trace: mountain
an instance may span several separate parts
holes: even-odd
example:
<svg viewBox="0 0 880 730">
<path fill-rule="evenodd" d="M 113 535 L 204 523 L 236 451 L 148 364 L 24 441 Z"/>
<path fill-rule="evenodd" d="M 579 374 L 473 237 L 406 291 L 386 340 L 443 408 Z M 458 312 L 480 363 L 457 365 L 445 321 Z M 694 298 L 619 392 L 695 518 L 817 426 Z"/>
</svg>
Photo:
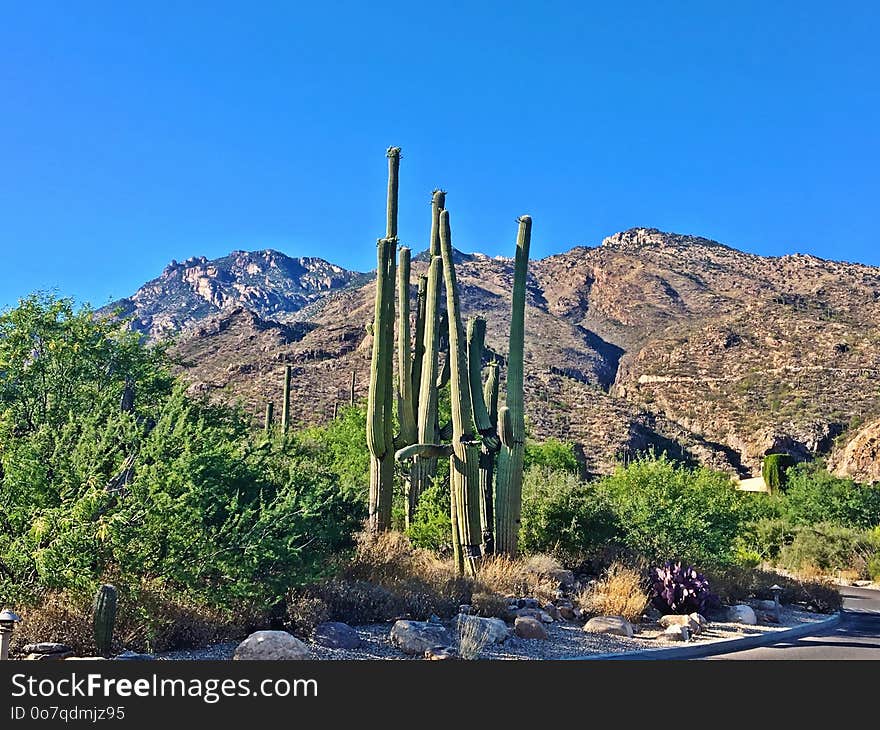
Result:
<svg viewBox="0 0 880 730">
<path fill-rule="evenodd" d="M 237 307 L 243 307 L 263 318 L 283 322 L 291 321 L 302 308 L 328 294 L 369 277 L 331 264 L 319 258 L 292 258 L 274 250 L 254 251 L 235 251 L 223 258 L 209 260 L 204 257 L 193 257 L 181 263 L 172 260 L 159 277 L 145 284 L 132 296 L 110 304 L 103 311 L 119 310 L 123 316 L 134 316 L 133 326 L 154 339 L 176 333 L 214 314 Z"/>
<path fill-rule="evenodd" d="M 744 476 L 758 474 L 763 454 L 782 449 L 802 459 L 830 455 L 834 464 L 862 423 L 880 418 L 880 268 L 830 261 L 800 254 L 775 258 L 748 254 L 704 238 L 636 228 L 607 237 L 599 246 L 583 247 L 531 262 L 527 296 L 526 391 L 528 425 L 536 439 L 553 436 L 575 442 L 588 472 L 608 472 L 618 460 L 652 448 Z M 374 285 L 371 276 L 350 272 L 317 259 L 290 259 L 276 252 L 236 253 L 213 262 L 198 258 L 174 265 L 123 303 L 139 328 L 154 337 L 179 332 L 174 349 L 194 390 L 241 403 L 258 418 L 267 400 L 279 401 L 284 364 L 294 366 L 293 415 L 298 424 L 330 419 L 336 401 L 347 402 L 351 373 L 355 373 L 357 398 L 366 397 L 371 342 L 364 325 L 372 319 Z M 456 263 L 464 313 L 487 317 L 487 348 L 502 361 L 506 350 L 513 271 L 512 259 L 458 253 Z M 425 271 L 424 256 L 413 261 L 413 298 L 417 276 Z"/>
</svg>

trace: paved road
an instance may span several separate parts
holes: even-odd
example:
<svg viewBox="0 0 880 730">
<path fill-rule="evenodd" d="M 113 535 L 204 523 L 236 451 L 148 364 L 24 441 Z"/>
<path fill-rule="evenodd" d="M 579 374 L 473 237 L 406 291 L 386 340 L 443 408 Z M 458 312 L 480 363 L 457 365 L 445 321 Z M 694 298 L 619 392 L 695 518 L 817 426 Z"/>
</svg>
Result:
<svg viewBox="0 0 880 730">
<path fill-rule="evenodd" d="M 778 660 L 809 660 L 820 659 L 880 660 L 880 591 L 849 587 L 840 587 L 844 600 L 844 611 L 841 625 L 825 633 L 759 648 L 709 657 L 709 659 L 728 660 Z"/>
</svg>

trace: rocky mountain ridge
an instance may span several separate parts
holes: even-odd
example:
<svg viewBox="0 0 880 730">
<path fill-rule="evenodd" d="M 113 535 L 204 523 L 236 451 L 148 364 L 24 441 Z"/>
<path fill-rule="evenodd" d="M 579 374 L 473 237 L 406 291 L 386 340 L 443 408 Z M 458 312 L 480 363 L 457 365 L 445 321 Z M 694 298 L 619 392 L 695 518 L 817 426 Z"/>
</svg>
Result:
<svg viewBox="0 0 880 730">
<path fill-rule="evenodd" d="M 537 439 L 552 436 L 576 442 L 588 472 L 606 472 L 618 461 L 648 449 L 663 450 L 743 476 L 759 473 L 761 459 L 766 452 L 785 450 L 800 458 L 831 455 L 833 460 L 862 422 L 880 417 L 880 269 L 797 254 L 777 258 L 745 253 L 708 239 L 637 227 L 608 237 L 599 246 L 578 248 L 531 262 L 526 317 L 526 399 L 531 432 Z M 294 411 L 302 424 L 331 418 L 335 401 L 345 401 L 353 370 L 358 398 L 366 395 L 371 340 L 364 326 L 372 317 L 374 284 L 371 275 L 351 272 L 318 259 L 292 259 L 277 252 L 235 252 L 218 260 L 193 259 L 172 266 L 122 304 L 137 328 L 154 338 L 177 333 L 176 351 L 193 389 L 227 400 L 238 400 L 257 417 L 267 400 L 278 400 L 284 364 L 294 366 Z M 488 319 L 487 346 L 502 362 L 506 350 L 512 271 L 510 259 L 459 253 L 456 264 L 465 314 L 481 314 Z M 418 275 L 425 272 L 423 255 L 413 261 L 413 299 Z M 852 456 L 845 463 L 863 465 L 866 460 Z"/>
</svg>

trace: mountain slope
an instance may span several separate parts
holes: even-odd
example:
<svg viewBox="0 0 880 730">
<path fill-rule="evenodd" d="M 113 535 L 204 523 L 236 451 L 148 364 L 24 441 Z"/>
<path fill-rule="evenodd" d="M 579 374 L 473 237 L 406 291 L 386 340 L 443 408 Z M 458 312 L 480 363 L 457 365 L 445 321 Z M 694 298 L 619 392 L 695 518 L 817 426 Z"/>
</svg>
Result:
<svg viewBox="0 0 880 730">
<path fill-rule="evenodd" d="M 530 429 L 536 438 L 555 436 L 576 442 L 589 471 L 606 472 L 621 458 L 654 447 L 745 476 L 757 472 L 764 452 L 783 449 L 803 459 L 835 450 L 852 424 L 880 415 L 880 397 L 874 384 L 880 371 L 880 269 L 799 255 L 771 258 L 744 253 L 708 239 L 635 228 L 606 238 L 599 247 L 581 247 L 531 263 L 526 314 L 526 396 Z M 374 286 L 370 278 L 312 259 L 270 259 L 282 254 L 237 252 L 215 263 L 199 259 L 171 268 L 128 300 L 141 328 L 154 335 L 182 329 L 175 349 L 194 388 L 226 400 L 239 400 L 258 418 L 267 400 L 279 400 L 284 364 L 294 366 L 294 416 L 299 424 L 331 418 L 335 401 L 346 401 L 352 370 L 359 399 L 365 397 L 371 343 L 364 326 L 372 317 Z M 460 254 L 456 259 L 464 312 L 488 318 L 487 345 L 493 355 L 504 361 L 513 273 L 510 259 Z M 424 257 L 413 259 L 413 298 L 418 275 L 425 271 Z"/>
</svg>

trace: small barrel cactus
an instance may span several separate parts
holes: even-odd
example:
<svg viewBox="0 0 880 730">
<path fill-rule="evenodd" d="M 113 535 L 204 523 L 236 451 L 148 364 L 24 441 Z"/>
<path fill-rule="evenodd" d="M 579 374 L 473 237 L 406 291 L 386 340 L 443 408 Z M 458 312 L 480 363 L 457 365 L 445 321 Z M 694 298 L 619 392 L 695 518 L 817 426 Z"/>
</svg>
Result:
<svg viewBox="0 0 880 730">
<path fill-rule="evenodd" d="M 93 609 L 93 621 L 95 642 L 98 653 L 102 656 L 109 656 L 111 651 L 117 604 L 117 592 L 114 586 L 105 584 L 99 587 L 94 598 Z"/>
</svg>

